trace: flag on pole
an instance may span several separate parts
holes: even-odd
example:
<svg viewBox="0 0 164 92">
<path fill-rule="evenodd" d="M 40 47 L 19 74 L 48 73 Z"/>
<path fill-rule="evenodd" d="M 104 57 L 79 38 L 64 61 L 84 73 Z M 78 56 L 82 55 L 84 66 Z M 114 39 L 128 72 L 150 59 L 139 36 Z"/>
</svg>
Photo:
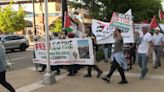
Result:
<svg viewBox="0 0 164 92">
<path fill-rule="evenodd" d="M 157 20 L 155 15 L 154 15 L 151 21 L 150 25 L 150 29 L 152 29 L 158 27 L 158 25 Z"/>
<path fill-rule="evenodd" d="M 74 23 L 73 22 L 67 12 L 65 12 L 65 20 L 64 18 L 65 22 L 64 20 L 64 26 L 68 33 L 69 32 L 77 31 L 77 25 Z"/>
<path fill-rule="evenodd" d="M 164 12 L 161 10 L 159 10 L 159 16 L 160 20 L 164 20 Z"/>
</svg>

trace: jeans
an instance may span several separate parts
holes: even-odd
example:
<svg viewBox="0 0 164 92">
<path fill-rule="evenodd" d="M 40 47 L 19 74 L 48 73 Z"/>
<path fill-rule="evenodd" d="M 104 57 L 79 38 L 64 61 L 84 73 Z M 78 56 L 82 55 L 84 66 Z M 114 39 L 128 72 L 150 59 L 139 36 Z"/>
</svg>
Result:
<svg viewBox="0 0 164 92">
<path fill-rule="evenodd" d="M 10 91 L 11 92 L 15 92 L 15 90 L 6 80 L 6 71 L 2 71 L 4 72 L 0 72 L 0 84 Z"/>
<path fill-rule="evenodd" d="M 157 67 L 161 65 L 160 58 L 161 60 L 161 52 L 162 54 L 161 47 L 159 46 L 154 46 L 154 51 L 156 56 L 155 63 L 155 67 Z"/>
<path fill-rule="evenodd" d="M 104 46 L 103 52 L 104 51 L 105 60 L 108 61 L 109 56 L 110 58 L 111 52 L 111 47 L 113 46 L 106 44 Z"/>
<path fill-rule="evenodd" d="M 147 64 L 148 58 L 146 54 L 147 53 L 138 53 L 138 63 L 141 69 L 141 76 L 139 77 L 145 77 L 145 75 L 146 75 L 148 71 Z"/>
</svg>

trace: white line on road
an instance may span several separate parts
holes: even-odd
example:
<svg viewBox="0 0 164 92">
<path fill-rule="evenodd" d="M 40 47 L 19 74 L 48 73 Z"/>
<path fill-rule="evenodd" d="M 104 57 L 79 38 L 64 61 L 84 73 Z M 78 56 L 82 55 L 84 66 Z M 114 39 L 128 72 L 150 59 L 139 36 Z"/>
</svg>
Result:
<svg viewBox="0 0 164 92">
<path fill-rule="evenodd" d="M 8 58 L 7 61 L 15 61 L 24 59 L 28 58 L 32 58 L 32 56 L 28 56 L 28 57 L 16 58 L 9 60 Z"/>
<path fill-rule="evenodd" d="M 30 92 L 37 89 L 41 88 L 45 86 L 42 82 L 43 81 L 39 81 L 37 82 L 26 86 L 16 89 L 16 92 Z M 66 73 L 55 77 L 56 79 L 56 81 L 58 81 L 66 77 L 67 76 Z"/>
</svg>

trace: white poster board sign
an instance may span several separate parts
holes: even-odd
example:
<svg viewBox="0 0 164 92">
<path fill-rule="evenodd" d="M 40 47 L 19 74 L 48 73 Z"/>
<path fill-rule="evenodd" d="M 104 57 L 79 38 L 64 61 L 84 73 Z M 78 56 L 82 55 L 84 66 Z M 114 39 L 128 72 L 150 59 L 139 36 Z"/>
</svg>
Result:
<svg viewBox="0 0 164 92">
<path fill-rule="evenodd" d="M 55 40 L 50 41 L 50 64 L 53 65 L 66 65 L 75 64 L 90 65 L 94 65 L 94 60 L 93 49 L 92 40 L 89 38 L 74 38 L 72 39 Z M 35 45 L 35 49 L 33 62 L 35 63 L 39 63 L 46 64 L 46 58 L 45 43 L 43 42 L 36 42 Z"/>
</svg>

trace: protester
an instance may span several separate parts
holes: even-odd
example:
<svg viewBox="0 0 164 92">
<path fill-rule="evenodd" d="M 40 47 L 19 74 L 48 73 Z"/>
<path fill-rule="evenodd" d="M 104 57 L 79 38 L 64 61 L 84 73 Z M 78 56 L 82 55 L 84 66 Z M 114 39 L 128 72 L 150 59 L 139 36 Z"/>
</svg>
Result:
<svg viewBox="0 0 164 92">
<path fill-rule="evenodd" d="M 111 52 L 112 44 L 104 44 L 104 48 L 103 49 L 105 58 L 105 62 L 108 62 L 108 60 L 110 57 L 111 56 Z"/>
<path fill-rule="evenodd" d="M 132 59 L 132 64 L 135 64 L 136 60 L 136 43 L 130 43 L 130 52 Z"/>
<path fill-rule="evenodd" d="M 51 65 L 51 71 L 56 71 L 55 74 L 55 75 L 59 75 L 60 73 L 60 66 L 58 65 Z M 59 37 L 59 33 L 52 33 L 54 34 L 50 36 L 51 39 L 49 40 L 57 39 L 61 38 Z M 45 72 L 46 68 L 46 65 L 44 64 L 41 65 L 41 70 L 38 71 L 40 72 Z"/>
<path fill-rule="evenodd" d="M 0 45 L 0 84 L 10 91 L 11 92 L 15 92 L 15 90 L 6 80 L 6 63 L 5 56 L 6 52 L 4 47 L 1 43 Z"/>
<path fill-rule="evenodd" d="M 66 76 L 73 76 L 77 73 L 78 69 L 79 66 L 75 64 L 71 64 L 73 65 L 68 65 L 68 70 L 69 74 Z M 70 32 L 67 33 L 68 38 L 74 38 L 75 36 L 75 34 Z"/>
<path fill-rule="evenodd" d="M 153 45 L 154 51 L 156 56 L 154 66 L 155 69 L 161 66 L 160 58 L 161 59 L 162 48 L 164 44 L 164 36 L 161 32 L 160 34 L 160 30 L 159 27 L 157 27 L 153 30 L 155 30 L 155 32 L 153 36 Z"/>
<path fill-rule="evenodd" d="M 141 69 L 141 72 L 140 79 L 144 79 L 148 71 L 147 65 L 148 59 L 148 58 L 151 54 L 152 41 L 152 37 L 150 33 L 148 32 L 148 28 L 150 27 L 147 26 L 143 26 L 142 28 L 142 32 L 140 34 L 140 39 L 138 43 L 138 63 Z"/>
<path fill-rule="evenodd" d="M 88 65 L 88 72 L 85 76 L 84 74 L 84 77 L 91 77 L 92 76 L 91 71 L 93 67 L 97 72 L 97 78 L 99 78 L 103 72 L 102 73 L 102 69 L 101 71 L 100 69 L 96 64 L 94 65 Z M 91 37 L 93 45 L 93 48 L 94 52 L 93 50 L 94 54 L 94 58 L 95 64 L 97 60 L 96 59 L 96 37 L 94 36 Z"/>
<path fill-rule="evenodd" d="M 132 54 L 131 45 L 129 44 L 128 43 L 126 47 L 124 47 L 124 52 L 126 61 L 128 65 L 128 69 L 127 70 L 133 69 L 132 68 Z"/>
<path fill-rule="evenodd" d="M 124 70 L 125 68 L 125 70 L 127 69 L 127 65 L 123 52 L 123 38 L 121 34 L 121 30 L 117 28 L 116 28 L 114 32 L 115 44 L 114 42 L 115 47 L 114 48 L 114 52 L 112 56 L 112 63 L 110 71 L 106 77 L 102 77 L 103 80 L 109 83 L 110 81 L 110 79 L 113 73 L 116 69 L 118 70 L 121 76 L 121 80 L 122 79 L 119 83 L 120 84 L 127 84 L 128 82 L 125 77 Z"/>
</svg>

